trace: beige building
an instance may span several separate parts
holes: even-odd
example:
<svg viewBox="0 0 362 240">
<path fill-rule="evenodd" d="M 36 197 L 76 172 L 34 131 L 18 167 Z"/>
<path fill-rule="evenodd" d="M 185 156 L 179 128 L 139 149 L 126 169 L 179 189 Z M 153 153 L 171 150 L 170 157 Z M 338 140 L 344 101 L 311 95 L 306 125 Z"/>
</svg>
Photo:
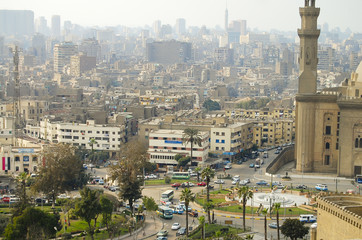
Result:
<svg viewBox="0 0 362 240">
<path fill-rule="evenodd" d="M 258 121 L 258 124 L 254 126 L 253 133 L 253 143 L 259 146 L 259 147 L 264 146 L 274 146 L 278 145 L 287 144 L 293 142 L 294 128 L 294 121 L 286 119 L 280 119 L 278 120 L 272 120 Z"/>
<path fill-rule="evenodd" d="M 341 194 L 337 195 L 332 194 L 328 195 L 321 195 L 317 197 L 317 215 L 318 222 L 317 229 L 317 240 L 325 240 L 358 239 L 362 239 L 362 196 L 360 195 Z"/>
<path fill-rule="evenodd" d="M 82 73 L 89 71 L 96 67 L 96 57 L 94 56 L 88 56 L 81 54 L 79 55 L 77 55 L 71 56 L 70 61 L 70 72 L 72 76 L 81 76 Z"/>
<path fill-rule="evenodd" d="M 72 56 L 77 54 L 77 50 L 76 45 L 75 45 L 71 42 L 62 42 L 64 43 L 56 44 L 55 43 L 54 50 L 54 72 L 57 73 L 63 73 L 64 69 L 65 66 L 70 64 L 71 55 Z"/>
<path fill-rule="evenodd" d="M 252 134 L 253 127 L 253 123 L 237 123 L 229 125 L 223 127 L 212 127 L 210 131 L 211 132 L 210 137 L 210 151 L 223 154 L 223 155 L 230 156 L 230 160 L 231 159 L 236 156 L 243 151 L 252 147 L 253 133 Z"/>
<path fill-rule="evenodd" d="M 301 50 L 299 59 L 300 65 L 299 87 L 296 99 L 296 146 L 295 157 L 297 161 L 297 170 L 307 172 L 322 172 L 335 173 L 339 176 L 349 177 L 353 178 L 358 174 L 362 174 L 362 79 L 362 64 L 358 67 L 356 73 L 351 74 L 351 79 L 346 79 L 339 88 L 325 89 L 321 92 L 317 92 L 317 60 L 318 39 L 320 31 L 317 28 L 317 19 L 319 15 L 320 9 L 315 7 L 315 1 L 306 1 L 304 7 L 300 8 L 300 14 L 302 18 L 302 29 L 297 30 L 300 37 Z"/>
</svg>

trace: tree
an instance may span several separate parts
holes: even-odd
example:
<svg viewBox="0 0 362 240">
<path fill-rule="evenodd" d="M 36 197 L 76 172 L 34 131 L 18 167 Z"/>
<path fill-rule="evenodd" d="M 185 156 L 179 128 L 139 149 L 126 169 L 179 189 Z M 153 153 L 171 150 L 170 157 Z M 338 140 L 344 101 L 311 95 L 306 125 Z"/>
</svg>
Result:
<svg viewBox="0 0 362 240">
<path fill-rule="evenodd" d="M 41 167 L 35 183 L 33 184 L 32 189 L 37 192 L 42 192 L 47 195 L 50 196 L 53 201 L 53 208 L 57 196 L 62 193 L 65 193 L 66 191 L 70 191 L 78 187 L 82 187 L 86 180 L 81 160 L 78 155 L 75 154 L 75 150 L 72 146 L 65 144 L 60 143 L 55 145 L 50 146 L 44 149 L 43 154 L 43 159 L 44 163 Z"/>
<path fill-rule="evenodd" d="M 100 204 L 102 216 L 102 224 L 106 225 L 107 231 L 109 230 L 109 223 L 111 222 L 112 218 L 113 206 L 113 202 L 109 199 L 103 195 L 100 198 Z"/>
<path fill-rule="evenodd" d="M 197 181 L 200 182 L 200 175 L 201 167 L 197 167 L 193 170 L 196 172 L 197 176 Z"/>
<path fill-rule="evenodd" d="M 27 183 L 29 179 L 29 178 L 26 172 L 22 172 L 16 179 L 17 181 L 17 188 L 16 186 L 17 195 L 19 196 L 20 200 L 17 204 L 16 202 L 15 209 L 13 215 L 13 217 L 21 215 L 24 210 L 29 206 L 30 199 L 27 194 L 26 189 Z"/>
<path fill-rule="evenodd" d="M 191 145 L 191 151 L 190 149 L 191 157 L 191 165 L 192 167 L 193 153 L 193 148 L 194 144 L 198 145 L 200 148 L 202 145 L 202 140 L 201 136 L 199 132 L 199 130 L 190 128 L 186 128 L 183 133 L 182 141 L 186 146 L 189 142 Z"/>
<path fill-rule="evenodd" d="M 243 226 L 245 232 L 246 230 L 246 224 L 245 220 L 246 210 L 246 206 L 247 200 L 253 197 L 253 193 L 248 186 L 244 186 L 238 190 L 238 195 L 240 200 L 241 199 L 243 207 Z"/>
<path fill-rule="evenodd" d="M 183 189 L 181 194 L 180 196 L 180 200 L 185 202 L 186 214 L 186 235 L 188 238 L 188 211 L 189 203 L 194 201 L 195 200 L 195 196 L 189 188 L 184 188 L 186 189 Z"/>
<path fill-rule="evenodd" d="M 280 203 L 276 203 L 275 202 L 274 207 L 276 211 L 277 219 L 277 239 L 280 240 L 280 235 L 279 220 L 279 210 L 281 205 Z"/>
<path fill-rule="evenodd" d="M 202 170 L 201 175 L 202 179 L 205 179 L 206 181 L 207 199 L 207 203 L 209 203 L 210 199 L 209 189 L 209 185 L 212 178 L 214 178 L 215 174 L 215 171 L 209 167 L 207 167 Z M 208 212 L 207 210 L 208 219 L 209 223 L 211 223 L 210 214 L 210 208 Z"/>
<path fill-rule="evenodd" d="M 97 140 L 96 142 L 95 138 L 91 138 L 89 141 L 89 144 L 91 147 L 92 154 L 94 151 L 94 145 L 97 144 Z"/>
<path fill-rule="evenodd" d="M 207 109 L 207 111 L 211 111 L 220 110 L 221 108 L 219 103 L 210 99 L 208 99 L 204 101 L 203 106 L 203 107 Z"/>
<path fill-rule="evenodd" d="M 145 164 L 146 160 L 146 150 L 143 145 L 137 142 L 128 142 L 121 153 L 120 156 L 119 164 L 112 166 L 110 170 L 109 169 L 111 179 L 118 182 L 120 189 L 119 197 L 128 202 L 133 215 L 133 205 L 134 201 L 142 197 L 142 192 L 143 179 L 138 177 L 138 176 L 143 174 L 143 168 Z"/>
<path fill-rule="evenodd" d="M 94 239 L 93 235 L 94 233 L 94 229 L 96 225 L 96 220 L 98 216 L 101 212 L 101 205 L 99 202 L 100 196 L 100 192 L 97 190 L 92 190 L 86 187 L 80 191 L 81 199 L 81 200 L 76 203 L 75 214 L 87 222 L 89 228 L 88 232 L 92 239 Z M 91 222 L 94 218 L 94 227 L 91 226 Z"/>
<path fill-rule="evenodd" d="M 5 238 L 10 240 L 25 239 L 47 239 L 55 236 L 56 232 L 55 228 L 61 229 L 61 226 L 59 222 L 59 215 L 56 215 L 44 212 L 39 209 L 29 207 L 24 210 L 20 216 L 14 217 L 12 223 L 8 224 L 5 230 L 4 234 Z"/>
<path fill-rule="evenodd" d="M 267 220 L 268 208 L 264 209 L 263 209 L 261 213 L 262 213 L 263 216 L 264 214 L 264 228 L 265 236 L 265 240 L 267 240 Z"/>
<path fill-rule="evenodd" d="M 188 156 L 184 157 L 183 157 L 178 160 L 178 166 L 180 167 L 184 167 L 190 162 L 191 158 Z"/>
<path fill-rule="evenodd" d="M 300 219 L 286 219 L 282 226 L 281 227 L 281 232 L 287 237 L 291 238 L 291 240 L 296 240 L 299 238 L 303 238 L 307 233 L 308 235 L 309 228 L 305 226 L 304 225 L 303 223 L 298 220 Z"/>
<path fill-rule="evenodd" d="M 210 212 L 213 208 L 214 210 L 214 204 L 212 202 L 208 202 L 204 204 L 203 209 L 204 209 L 207 214 L 208 212 L 208 219 L 209 223 L 211 223 Z"/>
<path fill-rule="evenodd" d="M 202 229 L 201 234 L 201 239 L 204 239 L 205 232 L 204 234 L 205 228 L 205 218 L 204 216 L 200 216 L 198 219 L 199 223 L 199 226 L 201 226 L 201 231 Z"/>
</svg>

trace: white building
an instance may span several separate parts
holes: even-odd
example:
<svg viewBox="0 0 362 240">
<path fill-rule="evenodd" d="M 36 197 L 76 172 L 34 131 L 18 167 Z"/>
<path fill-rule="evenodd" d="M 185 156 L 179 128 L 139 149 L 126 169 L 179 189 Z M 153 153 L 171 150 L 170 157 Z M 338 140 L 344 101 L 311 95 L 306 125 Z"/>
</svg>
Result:
<svg viewBox="0 0 362 240">
<path fill-rule="evenodd" d="M 48 119 L 45 119 L 40 122 L 40 127 L 27 126 L 26 131 L 28 135 L 32 133 L 42 139 L 47 140 L 52 143 L 67 143 L 77 147 L 80 146 L 86 149 L 92 149 L 90 142 L 90 140 L 94 138 L 97 142 L 93 145 L 93 150 L 101 150 L 115 152 L 119 151 L 122 144 L 126 142 L 125 133 L 125 125 L 109 125 L 95 124 L 95 120 L 87 120 L 85 124 L 58 122 L 52 122 Z"/>
<path fill-rule="evenodd" d="M 182 142 L 183 132 L 182 130 L 174 130 L 162 129 L 160 130 L 152 131 L 149 135 L 149 145 L 148 152 L 150 159 L 150 161 L 159 164 L 163 164 L 176 165 L 175 155 L 180 154 L 186 156 L 191 156 L 191 143 L 185 144 Z M 208 156 L 209 148 L 209 132 L 199 132 L 202 140 L 201 147 L 197 145 L 193 145 L 193 161 L 198 162 L 202 162 L 206 160 Z"/>
</svg>

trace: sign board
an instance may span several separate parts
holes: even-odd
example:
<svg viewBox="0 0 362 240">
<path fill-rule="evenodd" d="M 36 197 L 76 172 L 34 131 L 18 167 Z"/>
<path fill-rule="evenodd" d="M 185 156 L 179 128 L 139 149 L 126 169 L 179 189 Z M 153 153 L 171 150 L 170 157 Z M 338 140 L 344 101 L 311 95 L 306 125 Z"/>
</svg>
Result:
<svg viewBox="0 0 362 240">
<path fill-rule="evenodd" d="M 172 144 L 183 144 L 183 142 L 181 141 L 167 140 L 165 140 L 165 143 Z"/>
<path fill-rule="evenodd" d="M 225 220 L 225 224 L 230 225 L 234 224 L 233 223 L 233 221 L 231 220 Z"/>
<path fill-rule="evenodd" d="M 30 149 L 20 148 L 18 149 L 18 153 L 34 153 L 34 149 Z"/>
</svg>

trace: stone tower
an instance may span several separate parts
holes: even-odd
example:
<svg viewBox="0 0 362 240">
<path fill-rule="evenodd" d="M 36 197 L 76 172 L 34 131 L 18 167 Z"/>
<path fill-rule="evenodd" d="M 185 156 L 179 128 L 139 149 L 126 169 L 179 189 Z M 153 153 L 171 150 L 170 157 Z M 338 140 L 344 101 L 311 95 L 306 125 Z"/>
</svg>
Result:
<svg viewBox="0 0 362 240">
<path fill-rule="evenodd" d="M 300 38 L 300 57 L 299 55 L 300 72 L 298 86 L 298 93 L 296 97 L 296 146 L 295 157 L 297 161 L 297 171 L 304 171 L 308 172 L 313 171 L 315 136 L 316 105 L 318 97 L 316 93 L 317 89 L 317 68 L 318 60 L 317 56 L 318 42 L 318 38 L 320 34 L 320 30 L 317 29 L 317 19 L 321 10 L 315 7 L 315 0 L 305 0 L 305 6 L 300 8 L 299 10 L 301 18 L 301 29 L 298 29 L 298 34 Z"/>
</svg>

